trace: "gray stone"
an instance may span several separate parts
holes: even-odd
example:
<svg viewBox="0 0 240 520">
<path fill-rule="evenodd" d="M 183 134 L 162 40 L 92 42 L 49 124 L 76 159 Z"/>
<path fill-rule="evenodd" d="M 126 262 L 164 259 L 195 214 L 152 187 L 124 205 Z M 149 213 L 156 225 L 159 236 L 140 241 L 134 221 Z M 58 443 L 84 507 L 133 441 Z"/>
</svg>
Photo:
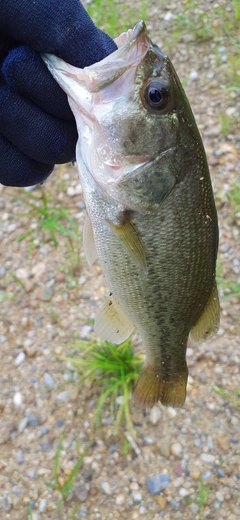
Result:
<svg viewBox="0 0 240 520">
<path fill-rule="evenodd" d="M 202 453 L 200 456 L 201 460 L 205 462 L 212 463 L 214 462 L 215 458 L 215 456 L 211 454 L 207 453 Z"/>
<path fill-rule="evenodd" d="M 108 495 L 112 494 L 111 493 L 110 486 L 108 482 L 106 481 L 104 482 L 102 482 L 101 486 L 104 493 Z"/>
<path fill-rule="evenodd" d="M 26 356 L 27 355 L 23 352 L 20 352 L 15 360 L 15 365 L 18 366 L 25 360 Z"/>
<path fill-rule="evenodd" d="M 79 484 L 81 485 L 76 486 L 73 491 L 76 498 L 81 502 L 83 502 L 87 500 L 88 496 L 88 491 L 85 485 L 83 484 Z"/>
<path fill-rule="evenodd" d="M 132 497 L 135 503 L 140 503 L 142 499 L 142 495 L 140 491 L 133 491 L 132 493 Z"/>
<path fill-rule="evenodd" d="M 55 384 L 54 380 L 50 374 L 46 372 L 43 377 L 44 379 L 44 381 L 46 385 L 49 389 L 53 389 L 55 385 Z"/>
<path fill-rule="evenodd" d="M 24 417 L 19 423 L 18 425 L 18 429 L 19 433 L 22 433 L 26 427 L 28 423 L 28 417 Z"/>
<path fill-rule="evenodd" d="M 169 483 L 169 477 L 167 473 L 164 473 L 157 475 L 147 480 L 147 484 L 150 494 L 154 495 L 167 488 Z"/>
<path fill-rule="evenodd" d="M 68 403 L 67 402 L 69 401 L 70 397 L 70 392 L 68 391 L 62 391 L 64 392 L 60 392 L 57 396 L 57 397 L 60 401 Z"/>
<path fill-rule="evenodd" d="M 39 426 L 40 422 L 39 417 L 36 415 L 32 413 L 31 413 L 27 415 L 27 424 L 32 427 L 36 427 Z"/>
<path fill-rule="evenodd" d="M 39 503 L 39 511 L 41 514 L 45 512 L 47 507 L 47 503 L 46 499 L 41 499 Z"/>
<path fill-rule="evenodd" d="M 5 512 L 9 512 L 11 510 L 12 506 L 12 505 L 7 497 L 5 497 L 3 503 L 3 508 Z"/>
</svg>

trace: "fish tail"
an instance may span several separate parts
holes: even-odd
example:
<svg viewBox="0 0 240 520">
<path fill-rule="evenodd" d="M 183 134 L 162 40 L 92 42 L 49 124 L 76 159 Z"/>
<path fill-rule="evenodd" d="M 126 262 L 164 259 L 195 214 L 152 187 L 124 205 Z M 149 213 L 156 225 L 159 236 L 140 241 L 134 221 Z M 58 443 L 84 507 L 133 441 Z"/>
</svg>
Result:
<svg viewBox="0 0 240 520">
<path fill-rule="evenodd" d="M 149 366 L 144 367 L 139 377 L 134 395 L 137 401 L 146 406 L 150 406 L 151 407 L 159 401 L 165 406 L 180 407 L 184 404 L 186 396 L 186 389 L 188 373 L 187 365 L 181 373 L 176 373 L 166 376 L 160 373 L 154 367 L 147 365 Z"/>
</svg>

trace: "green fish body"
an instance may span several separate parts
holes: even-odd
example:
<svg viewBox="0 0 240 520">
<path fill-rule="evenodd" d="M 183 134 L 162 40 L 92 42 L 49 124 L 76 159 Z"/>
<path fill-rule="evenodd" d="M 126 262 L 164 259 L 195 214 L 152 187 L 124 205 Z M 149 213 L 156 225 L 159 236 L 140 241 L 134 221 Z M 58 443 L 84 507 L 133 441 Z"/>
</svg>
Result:
<svg viewBox="0 0 240 520">
<path fill-rule="evenodd" d="M 88 215 L 84 230 L 84 242 L 87 258 L 91 265 L 97 255 L 111 292 L 109 298 L 99 311 L 95 325 L 97 334 L 114 343 L 119 343 L 126 339 L 136 327 L 142 338 L 146 351 L 146 359 L 135 390 L 135 397 L 144 404 L 151 406 L 159 400 L 165 405 L 182 406 L 185 400 L 187 379 L 186 348 L 189 335 L 198 342 L 206 339 L 218 330 L 219 322 L 219 305 L 215 276 L 218 241 L 218 224 L 210 177 L 204 147 L 188 101 L 171 61 L 148 37 L 144 23 L 140 21 L 133 30 L 123 34 L 116 40 L 119 49 L 103 61 L 82 70 L 71 66 L 52 56 L 44 58 L 53 75 L 68 95 L 78 128 L 77 161 Z"/>
</svg>

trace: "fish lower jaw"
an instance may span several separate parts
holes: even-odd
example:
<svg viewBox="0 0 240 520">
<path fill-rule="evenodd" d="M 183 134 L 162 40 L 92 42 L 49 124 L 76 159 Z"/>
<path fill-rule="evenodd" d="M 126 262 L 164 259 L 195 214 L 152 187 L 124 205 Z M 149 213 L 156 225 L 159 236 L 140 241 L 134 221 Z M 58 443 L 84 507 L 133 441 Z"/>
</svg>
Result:
<svg viewBox="0 0 240 520">
<path fill-rule="evenodd" d="M 184 367 L 183 371 L 176 372 L 166 376 L 159 371 L 154 366 L 148 365 L 142 368 L 133 397 L 142 404 L 151 407 L 159 401 L 165 406 L 178 407 L 182 407 L 186 398 L 186 391 L 188 372 L 187 367 Z"/>
</svg>

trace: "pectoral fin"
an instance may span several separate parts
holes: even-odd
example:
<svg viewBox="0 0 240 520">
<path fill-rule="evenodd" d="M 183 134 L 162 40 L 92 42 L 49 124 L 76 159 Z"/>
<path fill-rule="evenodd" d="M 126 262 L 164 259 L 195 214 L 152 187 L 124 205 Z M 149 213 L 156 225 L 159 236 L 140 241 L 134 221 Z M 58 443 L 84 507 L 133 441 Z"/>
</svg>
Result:
<svg viewBox="0 0 240 520">
<path fill-rule="evenodd" d="M 94 329 L 96 334 L 103 339 L 108 341 L 112 343 L 119 344 L 126 340 L 130 336 L 134 329 L 134 326 L 116 301 L 110 296 L 100 309 L 96 317 Z"/>
<path fill-rule="evenodd" d="M 92 225 L 89 217 L 87 213 L 85 220 L 83 230 L 83 245 L 86 256 L 87 262 L 91 268 L 93 264 L 97 257 L 97 254 L 94 241 L 94 238 Z"/>
<path fill-rule="evenodd" d="M 208 301 L 200 317 L 195 325 L 191 328 L 190 336 L 193 341 L 197 343 L 204 341 L 208 339 L 212 336 L 218 331 L 220 319 L 220 308 L 216 283 L 215 281 Z"/>
<path fill-rule="evenodd" d="M 123 221 L 121 224 L 117 225 L 108 220 L 108 222 L 112 230 L 121 241 L 124 245 L 131 257 L 135 264 L 136 264 L 146 273 L 148 272 L 147 265 L 145 250 L 144 245 L 133 223 L 131 222 L 130 217 L 125 216 Z"/>
</svg>

